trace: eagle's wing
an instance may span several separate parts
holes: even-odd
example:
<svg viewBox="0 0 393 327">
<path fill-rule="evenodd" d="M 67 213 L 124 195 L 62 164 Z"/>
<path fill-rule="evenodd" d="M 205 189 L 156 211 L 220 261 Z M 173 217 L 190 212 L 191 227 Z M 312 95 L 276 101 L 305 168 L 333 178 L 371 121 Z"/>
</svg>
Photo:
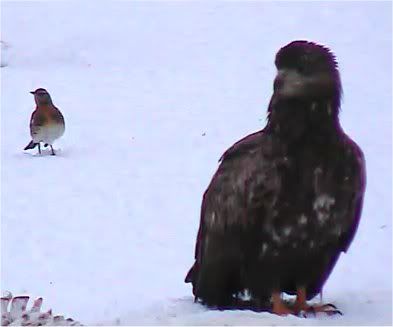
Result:
<svg viewBox="0 0 393 327">
<path fill-rule="evenodd" d="M 366 185 L 365 160 L 362 152 L 358 145 L 347 136 L 345 136 L 344 142 L 347 150 L 346 167 L 344 181 L 341 187 L 340 198 L 341 203 L 340 210 L 343 210 L 343 216 L 346 217 L 344 232 L 341 237 L 340 245 L 342 251 L 346 252 L 354 237 L 359 224 L 363 205 L 364 193 Z"/>
<path fill-rule="evenodd" d="M 332 165 L 330 169 L 325 176 L 326 187 L 335 198 L 333 214 L 331 223 L 323 229 L 327 231 L 319 237 L 329 243 L 333 235 L 340 234 L 339 239 L 334 241 L 335 249 L 331 252 L 323 273 L 310 283 L 307 290 L 307 299 L 309 300 L 322 291 L 323 286 L 333 269 L 341 253 L 347 251 L 356 233 L 359 223 L 363 204 L 364 192 L 366 183 L 365 168 L 365 162 L 363 154 L 359 147 L 346 135 L 342 135 L 343 144 L 342 151 L 337 155 L 338 165 Z M 295 294 L 296 290 L 295 285 L 291 287 L 287 288 L 286 293 Z"/>
<path fill-rule="evenodd" d="M 200 266 L 205 258 L 206 239 L 210 236 L 219 237 L 227 234 L 230 229 L 241 229 L 255 223 L 254 219 L 256 215 L 251 213 L 261 209 L 265 212 L 273 207 L 274 197 L 278 194 L 280 185 L 279 177 L 276 171 L 276 162 L 271 160 L 274 147 L 270 138 L 261 130 L 244 138 L 228 149 L 220 159 L 220 165 L 203 197 L 199 227 L 195 251 L 196 262 L 186 277 L 186 282 L 194 281 Z"/>
<path fill-rule="evenodd" d="M 259 131 L 245 137 L 241 139 L 224 152 L 224 154 L 220 157 L 219 162 L 223 161 L 224 159 L 228 160 L 233 157 L 240 155 L 247 152 L 256 146 L 264 135 L 263 131 Z"/>
</svg>

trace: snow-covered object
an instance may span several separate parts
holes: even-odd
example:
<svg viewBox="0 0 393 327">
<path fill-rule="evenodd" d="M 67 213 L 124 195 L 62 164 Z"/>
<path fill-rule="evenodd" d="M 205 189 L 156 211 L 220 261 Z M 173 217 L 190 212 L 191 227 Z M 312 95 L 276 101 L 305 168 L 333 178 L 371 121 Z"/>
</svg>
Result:
<svg viewBox="0 0 393 327">
<path fill-rule="evenodd" d="M 42 326 L 46 325 L 51 326 L 81 326 L 80 323 L 70 318 L 66 319 L 61 315 L 54 316 L 51 309 L 46 312 L 41 312 L 41 306 L 44 299 L 39 298 L 34 301 L 32 307 L 27 311 L 27 305 L 29 301 L 29 296 L 19 296 L 13 297 L 11 293 L 7 293 L 4 297 L 1 298 L 1 325 L 4 326 Z"/>
</svg>

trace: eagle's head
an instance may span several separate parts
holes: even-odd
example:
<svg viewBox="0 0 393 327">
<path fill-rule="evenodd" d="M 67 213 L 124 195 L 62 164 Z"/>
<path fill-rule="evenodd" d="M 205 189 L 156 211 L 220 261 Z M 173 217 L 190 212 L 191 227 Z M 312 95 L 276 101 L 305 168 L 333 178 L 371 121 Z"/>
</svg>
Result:
<svg viewBox="0 0 393 327">
<path fill-rule="evenodd" d="M 293 41 L 279 50 L 274 61 L 277 69 L 277 75 L 274 81 L 274 92 L 268 110 L 268 127 L 292 139 L 296 138 L 307 133 L 322 134 L 326 135 L 339 127 L 338 115 L 342 91 L 340 77 L 336 60 L 334 55 L 327 47 L 308 41 Z"/>
<path fill-rule="evenodd" d="M 319 101 L 324 100 L 330 101 L 334 107 L 339 107 L 342 90 L 341 83 L 336 60 L 334 55 L 327 47 L 308 41 L 293 41 L 279 50 L 276 56 L 275 63 L 278 72 L 274 82 L 274 94 L 281 99 L 292 99 L 313 101 L 314 99 Z"/>
</svg>

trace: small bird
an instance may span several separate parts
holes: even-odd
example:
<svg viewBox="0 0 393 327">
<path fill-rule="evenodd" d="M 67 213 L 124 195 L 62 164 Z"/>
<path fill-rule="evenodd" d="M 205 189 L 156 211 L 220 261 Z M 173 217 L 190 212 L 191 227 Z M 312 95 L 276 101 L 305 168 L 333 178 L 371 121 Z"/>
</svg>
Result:
<svg viewBox="0 0 393 327">
<path fill-rule="evenodd" d="M 30 143 L 23 150 L 33 149 L 38 145 L 39 154 L 41 154 L 41 149 L 40 142 L 43 142 L 45 147 L 50 146 L 52 155 L 56 155 L 53 148 L 53 142 L 64 134 L 65 126 L 64 118 L 59 109 L 55 107 L 49 94 L 44 88 L 39 88 L 29 93 L 34 95 L 36 106 L 36 110 L 32 113 L 30 121 L 30 132 L 32 139 Z"/>
</svg>

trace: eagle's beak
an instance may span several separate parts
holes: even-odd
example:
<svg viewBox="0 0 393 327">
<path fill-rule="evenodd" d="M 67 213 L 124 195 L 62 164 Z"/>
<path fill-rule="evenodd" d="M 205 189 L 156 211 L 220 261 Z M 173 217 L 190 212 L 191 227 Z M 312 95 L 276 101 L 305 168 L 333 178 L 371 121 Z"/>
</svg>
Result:
<svg viewBox="0 0 393 327">
<path fill-rule="evenodd" d="M 274 81 L 274 90 L 275 92 L 281 89 L 282 88 L 285 81 L 285 71 L 281 70 L 280 69 L 277 73 L 276 77 Z"/>
<path fill-rule="evenodd" d="M 299 94 L 301 93 L 304 86 L 304 77 L 300 75 L 297 71 L 290 69 L 280 69 L 277 73 L 274 83 L 274 92 L 285 96 L 289 96 Z"/>
<path fill-rule="evenodd" d="M 30 91 L 30 93 L 34 95 L 36 93 L 34 91 Z"/>
</svg>

